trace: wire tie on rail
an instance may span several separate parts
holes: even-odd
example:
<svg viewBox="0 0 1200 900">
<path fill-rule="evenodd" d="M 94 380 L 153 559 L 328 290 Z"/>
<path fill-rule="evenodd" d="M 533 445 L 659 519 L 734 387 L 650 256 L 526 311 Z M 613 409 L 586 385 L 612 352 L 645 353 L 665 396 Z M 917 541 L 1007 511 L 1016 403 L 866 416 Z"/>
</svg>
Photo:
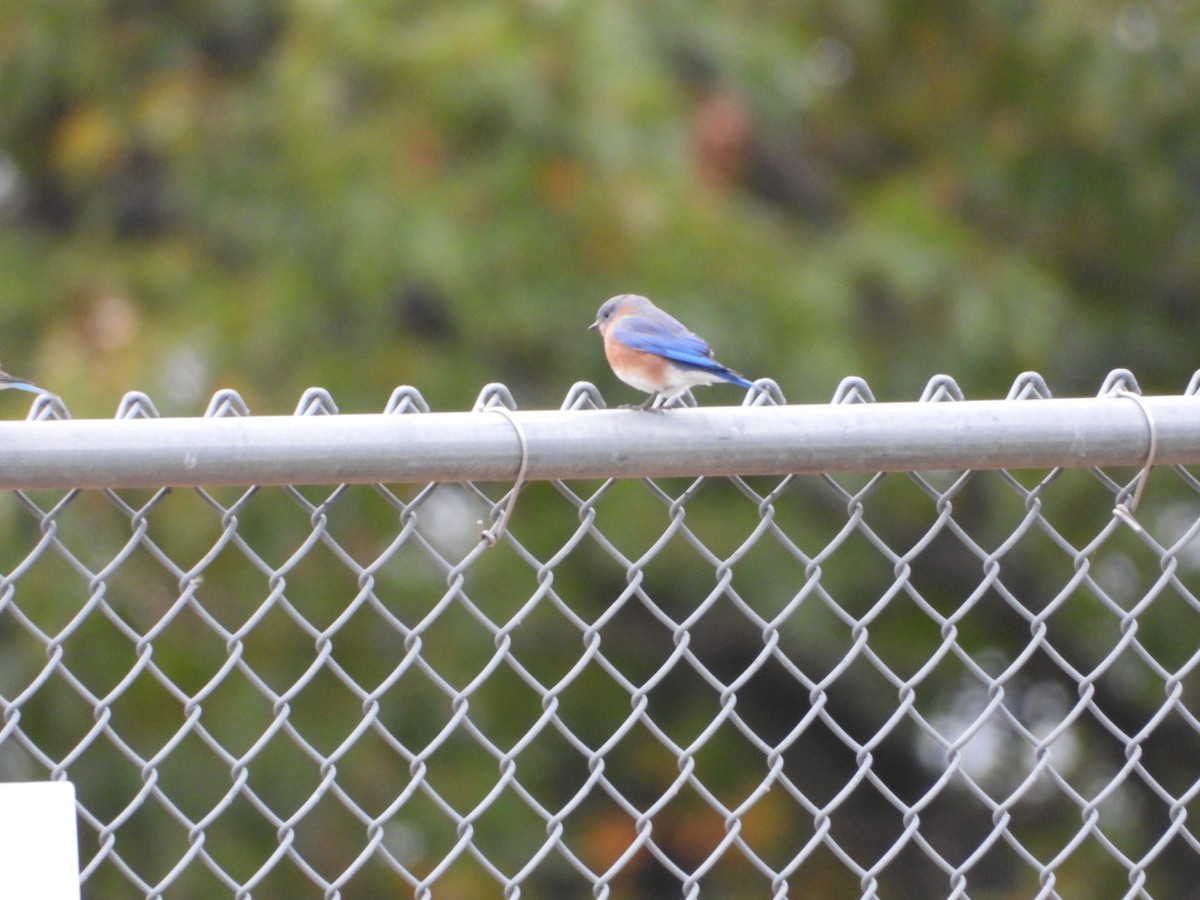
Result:
<svg viewBox="0 0 1200 900">
<path fill-rule="evenodd" d="M 1134 401 L 1142 412 L 1148 426 L 1149 443 L 1146 459 L 1136 479 L 1136 485 L 1130 498 L 1124 503 L 1118 502 L 1114 508 L 1114 515 L 1126 523 L 1138 533 L 1144 533 L 1144 530 L 1134 517 L 1151 469 L 1155 463 L 1158 439 L 1156 424 L 1151 412 L 1141 395 L 1121 387 L 1112 392 L 1111 396 L 1127 398 Z"/>
<path fill-rule="evenodd" d="M 525 482 L 528 465 L 528 441 L 522 425 L 514 417 L 508 408 L 501 406 L 493 406 L 482 411 L 499 413 L 509 421 L 517 435 L 521 457 L 515 480 L 500 518 L 491 528 L 481 531 L 481 536 L 490 547 L 494 546 L 504 534 L 515 508 L 518 496 Z"/>
</svg>

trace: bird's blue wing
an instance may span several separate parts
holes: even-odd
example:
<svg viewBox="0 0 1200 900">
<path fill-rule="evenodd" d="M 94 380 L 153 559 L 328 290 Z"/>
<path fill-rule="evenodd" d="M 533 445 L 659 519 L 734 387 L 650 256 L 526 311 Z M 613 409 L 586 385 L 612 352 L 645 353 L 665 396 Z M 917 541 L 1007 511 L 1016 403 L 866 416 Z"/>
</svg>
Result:
<svg viewBox="0 0 1200 900">
<path fill-rule="evenodd" d="M 661 321 L 642 316 L 624 316 L 613 325 L 612 338 L 624 345 L 636 350 L 655 354 L 686 366 L 717 371 L 725 369 L 712 358 L 712 351 L 703 339 L 687 330 L 675 320 L 666 317 Z"/>
<path fill-rule="evenodd" d="M 680 322 L 663 313 L 661 317 L 631 316 L 622 317 L 613 326 L 611 337 L 620 343 L 633 349 L 658 355 L 686 368 L 701 370 L 731 383 L 750 388 L 752 383 L 737 373 L 715 360 L 710 347 L 703 339 L 689 331 Z"/>
</svg>

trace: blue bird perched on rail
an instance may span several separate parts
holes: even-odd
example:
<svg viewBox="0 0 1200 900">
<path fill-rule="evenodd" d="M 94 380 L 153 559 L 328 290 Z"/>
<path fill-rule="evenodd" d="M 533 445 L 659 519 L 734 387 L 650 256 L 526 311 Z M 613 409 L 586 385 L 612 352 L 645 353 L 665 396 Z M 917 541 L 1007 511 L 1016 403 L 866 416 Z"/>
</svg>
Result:
<svg viewBox="0 0 1200 900">
<path fill-rule="evenodd" d="M 646 401 L 635 408 L 659 412 L 665 404 L 680 396 L 693 386 L 710 385 L 723 381 L 753 389 L 753 383 L 731 369 L 716 361 L 708 344 L 673 317 L 659 309 L 646 296 L 624 294 L 610 298 L 599 308 L 596 319 L 588 330 L 598 330 L 603 338 L 606 357 L 616 376 L 630 386 L 650 394 Z"/>
<path fill-rule="evenodd" d="M 13 376 L 0 370 L 0 390 L 13 389 L 21 390 L 39 394 L 48 393 L 44 389 L 37 386 L 25 379 Z"/>
</svg>

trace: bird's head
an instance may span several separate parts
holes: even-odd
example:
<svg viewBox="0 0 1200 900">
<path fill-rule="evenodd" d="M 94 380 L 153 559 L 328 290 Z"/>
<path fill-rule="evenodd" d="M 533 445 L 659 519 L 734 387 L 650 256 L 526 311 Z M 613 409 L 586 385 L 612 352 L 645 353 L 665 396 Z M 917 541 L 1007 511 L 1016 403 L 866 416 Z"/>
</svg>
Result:
<svg viewBox="0 0 1200 900">
<path fill-rule="evenodd" d="M 640 312 L 654 307 L 646 297 L 634 294 L 621 294 L 613 297 L 603 303 L 599 309 L 595 320 L 587 330 L 598 330 L 603 336 L 615 320 L 623 315 Z"/>
</svg>

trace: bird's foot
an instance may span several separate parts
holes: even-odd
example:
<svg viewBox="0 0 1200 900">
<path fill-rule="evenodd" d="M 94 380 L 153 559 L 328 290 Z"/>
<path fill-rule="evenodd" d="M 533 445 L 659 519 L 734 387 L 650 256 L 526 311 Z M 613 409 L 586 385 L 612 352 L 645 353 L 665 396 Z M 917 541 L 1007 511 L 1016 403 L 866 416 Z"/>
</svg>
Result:
<svg viewBox="0 0 1200 900">
<path fill-rule="evenodd" d="M 659 414 L 664 412 L 664 407 L 651 407 L 644 404 L 623 404 L 618 408 Z"/>
<path fill-rule="evenodd" d="M 664 410 L 658 403 L 660 398 L 659 394 L 655 393 L 650 395 L 647 399 L 640 404 L 632 405 L 624 405 L 620 408 L 629 409 L 633 409 L 656 413 L 660 413 Z"/>
</svg>

